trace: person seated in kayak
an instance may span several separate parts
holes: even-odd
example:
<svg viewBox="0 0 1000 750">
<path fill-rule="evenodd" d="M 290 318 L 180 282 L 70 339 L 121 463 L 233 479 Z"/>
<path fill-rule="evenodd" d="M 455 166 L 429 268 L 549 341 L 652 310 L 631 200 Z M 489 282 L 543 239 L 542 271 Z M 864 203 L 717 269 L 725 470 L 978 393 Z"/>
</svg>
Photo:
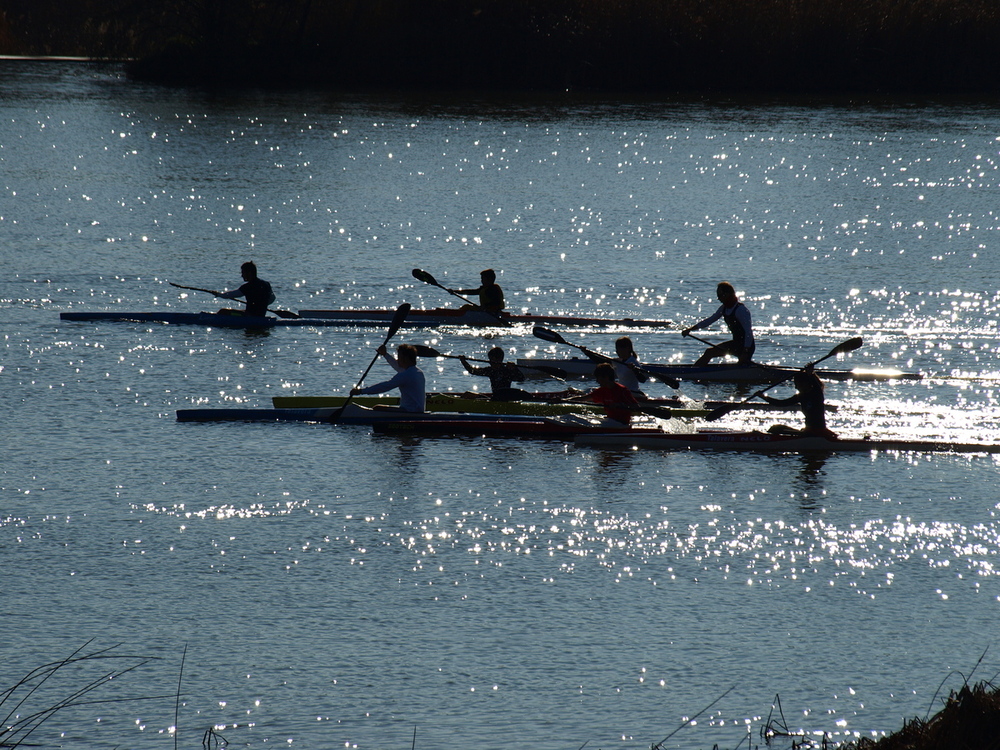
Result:
<svg viewBox="0 0 1000 750">
<path fill-rule="evenodd" d="M 604 405 L 606 416 L 604 425 L 628 427 L 631 421 L 633 411 L 637 411 L 639 407 L 638 403 L 630 390 L 617 381 L 614 364 L 606 362 L 595 366 L 594 375 L 599 387 L 585 394 L 567 400 L 571 401 L 590 402 Z"/>
<path fill-rule="evenodd" d="M 488 269 L 481 272 L 481 286 L 474 289 L 449 289 L 450 292 L 463 295 L 479 295 L 479 306 L 471 306 L 471 309 L 481 309 L 492 314 L 501 314 L 505 308 L 505 299 L 502 289 L 496 282 L 496 274 L 494 270 Z M 469 309 L 468 305 L 463 308 Z"/>
<path fill-rule="evenodd" d="M 750 311 L 739 299 L 732 284 L 728 282 L 722 282 L 717 285 L 717 297 L 721 304 L 715 313 L 694 325 L 682 330 L 682 336 L 689 336 L 692 331 L 702 329 L 722 318 L 732 334 L 732 339 L 710 347 L 694 364 L 698 365 L 708 364 L 711 360 L 729 355 L 737 357 L 741 365 L 749 365 L 755 350 L 755 342 L 752 329 L 752 323 Z"/>
<path fill-rule="evenodd" d="M 241 273 L 244 283 L 237 289 L 219 294 L 219 298 L 234 299 L 244 296 L 246 305 L 244 315 L 262 317 L 266 315 L 267 309 L 276 299 L 270 283 L 258 277 L 258 271 L 254 262 L 249 261 L 241 265 Z"/>
<path fill-rule="evenodd" d="M 425 376 L 417 365 L 418 356 L 417 351 L 411 344 L 401 344 L 397 348 L 395 357 L 388 353 L 386 346 L 383 344 L 378 347 L 377 351 L 397 373 L 391 379 L 363 388 L 352 388 L 351 396 L 383 393 L 398 388 L 400 393 L 398 410 L 411 413 L 421 413 L 425 412 L 426 394 Z"/>
<path fill-rule="evenodd" d="M 522 382 L 526 379 L 521 371 L 514 363 L 504 362 L 504 350 L 498 347 L 494 347 L 486 354 L 490 364 L 481 367 L 470 365 L 465 356 L 459 358 L 466 371 L 474 375 L 484 376 L 490 379 L 492 393 L 496 394 L 501 390 L 510 389 L 513 382 Z"/>
<path fill-rule="evenodd" d="M 616 356 L 614 364 L 618 382 L 630 390 L 635 397 L 640 398 L 646 397 L 640 387 L 640 382 L 645 382 L 648 378 L 638 367 L 639 362 L 631 338 L 627 336 L 622 336 L 615 341 Z"/>
<path fill-rule="evenodd" d="M 797 393 L 787 398 L 781 399 L 771 397 L 760 391 L 754 394 L 770 404 L 781 406 L 798 406 L 804 417 L 804 428 L 797 429 L 782 425 L 773 425 L 768 432 L 779 434 L 795 434 L 825 438 L 831 440 L 836 440 L 838 436 L 826 426 L 826 415 L 824 387 L 822 382 L 811 366 L 797 373 L 793 378 Z"/>
</svg>

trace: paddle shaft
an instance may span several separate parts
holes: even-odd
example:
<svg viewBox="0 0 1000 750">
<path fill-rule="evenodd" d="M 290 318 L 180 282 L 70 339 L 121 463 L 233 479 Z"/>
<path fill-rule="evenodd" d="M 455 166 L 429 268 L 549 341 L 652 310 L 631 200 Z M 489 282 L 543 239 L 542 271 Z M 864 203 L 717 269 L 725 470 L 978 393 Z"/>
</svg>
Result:
<svg viewBox="0 0 1000 750">
<path fill-rule="evenodd" d="M 555 332 L 536 325 L 533 329 L 533 335 L 544 340 L 571 346 L 579 350 L 592 359 L 616 365 L 622 363 L 609 356 L 589 350 L 585 347 L 566 341 L 562 336 Z M 660 380 L 670 387 L 676 389 L 680 387 L 680 383 L 677 379 L 655 373 L 645 369 L 640 365 L 626 365 L 647 377 L 651 376 Z"/>
<path fill-rule="evenodd" d="M 222 297 L 221 293 L 215 290 L 181 285 L 171 282 L 167 282 L 172 286 L 182 289 L 205 292 L 211 294 L 216 297 Z M 267 310 L 281 317 L 290 318 L 302 318 L 296 312 L 267 308 Z"/>
<path fill-rule="evenodd" d="M 390 339 L 395 335 L 409 311 L 411 307 L 409 303 L 404 303 L 398 307 L 382 344 L 383 347 L 387 345 Z M 353 388 L 341 406 L 328 420 L 332 423 L 336 423 L 340 418 L 344 411 L 354 398 Z M 356 384 L 355 388 L 360 388 L 364 380 L 380 356 L 380 353 L 376 353 Z"/>
<path fill-rule="evenodd" d="M 529 366 L 510 363 L 518 369 L 526 369 L 538 371 L 558 380 L 564 380 L 568 373 L 561 368 L 546 366 Z M 452 355 L 439 354 L 436 356 L 455 359 L 465 359 L 466 361 L 490 364 L 494 364 L 488 360 L 465 357 L 457 355 Z"/>
<path fill-rule="evenodd" d="M 215 290 L 190 286 L 181 285 L 171 282 L 167 282 L 172 286 L 182 289 L 205 292 L 214 295 L 212 296 L 220 297 L 221 293 Z"/>
<path fill-rule="evenodd" d="M 595 359 L 603 363 L 617 364 L 620 362 L 607 355 L 593 351 L 581 345 L 574 344 L 568 341 L 562 340 L 563 343 L 579 350 L 593 360 Z M 639 378 L 640 382 L 645 382 L 649 375 L 639 366 L 635 366 L 635 370 L 642 374 L 643 378 Z"/>
<path fill-rule="evenodd" d="M 705 417 L 706 421 L 714 421 L 745 404 L 769 390 L 794 378 L 795 373 L 757 391 L 753 394 L 737 404 L 724 406 L 714 410 Z M 840 344 L 822 357 L 806 365 L 799 371 L 804 371 L 840 353 L 861 347 L 862 337 L 855 337 Z"/>
<path fill-rule="evenodd" d="M 462 300 L 471 306 L 481 311 L 494 317 L 499 322 L 504 325 L 509 325 L 499 314 L 486 310 L 480 305 L 473 302 L 467 298 L 451 289 L 444 286 L 437 281 L 433 275 L 421 269 L 413 269 L 412 274 L 415 278 L 423 282 L 437 287 Z"/>
<path fill-rule="evenodd" d="M 466 357 L 460 355 L 444 354 L 428 346 L 427 345 L 414 345 L 417 350 L 418 356 L 431 358 L 435 357 L 455 359 L 464 359 L 468 361 L 489 364 L 493 364 L 488 360 Z M 540 366 L 535 367 L 520 365 L 513 365 L 519 369 L 528 369 L 542 372 L 553 378 L 562 381 L 569 375 L 566 371 L 558 367 Z"/>
<path fill-rule="evenodd" d="M 718 345 L 709 341 L 696 336 L 690 333 L 689 332 L 686 336 L 695 340 L 707 346 L 714 347 Z"/>
</svg>

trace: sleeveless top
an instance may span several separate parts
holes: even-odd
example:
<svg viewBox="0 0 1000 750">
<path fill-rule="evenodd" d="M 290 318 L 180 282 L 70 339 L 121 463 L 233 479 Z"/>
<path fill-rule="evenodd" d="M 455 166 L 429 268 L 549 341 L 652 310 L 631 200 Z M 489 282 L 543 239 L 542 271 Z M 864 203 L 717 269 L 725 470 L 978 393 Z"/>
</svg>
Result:
<svg viewBox="0 0 1000 750">
<path fill-rule="evenodd" d="M 742 347 L 747 346 L 746 341 L 748 332 L 737 316 L 737 312 L 742 308 L 749 318 L 749 311 L 743 303 L 739 302 L 730 309 L 724 311 L 723 316 L 724 321 L 732 334 L 733 340 Z"/>
</svg>

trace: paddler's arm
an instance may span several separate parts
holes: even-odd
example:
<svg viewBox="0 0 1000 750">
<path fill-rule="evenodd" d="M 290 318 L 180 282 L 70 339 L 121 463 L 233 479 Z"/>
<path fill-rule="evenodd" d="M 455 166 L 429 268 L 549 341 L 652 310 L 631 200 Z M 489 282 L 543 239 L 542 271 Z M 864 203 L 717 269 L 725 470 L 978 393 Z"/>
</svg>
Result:
<svg viewBox="0 0 1000 750">
<path fill-rule="evenodd" d="M 474 375 L 484 375 L 488 374 L 488 366 L 481 367 L 470 365 L 465 356 L 460 356 L 460 361 L 467 372 Z"/>
<path fill-rule="evenodd" d="M 724 304 L 717 309 L 715 313 L 707 318 L 693 325 L 682 330 L 681 332 L 684 337 L 689 336 L 691 331 L 703 329 L 709 326 L 723 316 L 725 307 Z"/>
</svg>

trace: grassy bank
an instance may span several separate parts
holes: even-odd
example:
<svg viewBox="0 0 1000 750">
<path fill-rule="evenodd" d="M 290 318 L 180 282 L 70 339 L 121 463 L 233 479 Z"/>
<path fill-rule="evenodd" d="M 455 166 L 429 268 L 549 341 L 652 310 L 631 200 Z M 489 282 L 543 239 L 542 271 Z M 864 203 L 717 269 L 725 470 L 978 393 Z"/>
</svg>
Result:
<svg viewBox="0 0 1000 750">
<path fill-rule="evenodd" d="M 174 747 L 191 747 L 190 739 L 178 745 L 178 735 L 181 731 L 182 684 L 187 648 L 180 656 L 175 692 L 161 691 L 157 694 L 132 694 L 122 678 L 159 659 L 123 653 L 119 646 L 94 649 L 89 641 L 72 654 L 29 670 L 20 680 L 0 692 L 0 710 L 5 718 L 0 724 L 0 748 L 47 747 L 59 736 L 58 745 L 64 747 L 65 730 L 50 729 L 47 742 L 39 730 L 69 710 L 111 712 L 113 706 L 152 701 L 173 706 L 174 722 L 172 729 Z M 865 738 L 839 746 L 839 750 L 1000 750 L 1000 690 L 990 682 L 974 684 L 966 682 L 959 690 L 951 692 L 940 710 L 929 719 L 913 718 L 898 731 L 876 740 Z M 826 750 L 831 747 L 826 736 L 817 739 L 815 733 L 789 732 L 778 702 L 760 732 L 766 747 L 774 749 L 791 746 L 791 750 Z M 231 743 L 213 726 L 184 728 L 184 737 L 201 736 L 203 748 L 225 748 Z M 710 704 L 686 720 L 662 740 L 651 745 L 651 750 L 663 750 L 667 742 L 728 694 L 732 687 Z M 736 747 L 744 747 L 745 735 Z"/>
<path fill-rule="evenodd" d="M 993 686 L 987 683 L 981 683 L 971 687 L 967 685 L 958 691 L 951 694 L 940 711 L 928 720 L 915 718 L 906 723 L 899 731 L 878 740 L 863 739 L 845 746 L 844 750 L 1000 750 L 1000 692 Z"/>
<path fill-rule="evenodd" d="M 163 80 L 268 83 L 308 82 L 347 87 L 636 91 L 979 92 L 1000 90 L 1000 61 L 994 51 L 1000 41 L 1000 4 L 985 0 L 419 0 L 194 0 L 184 3 L 74 3 L 74 25 L 62 29 L 46 23 L 65 0 L 17 1 L 22 12 L 6 12 L 0 32 L 0 51 L 24 54 L 111 54 L 141 58 L 133 70 L 136 76 Z"/>
</svg>

